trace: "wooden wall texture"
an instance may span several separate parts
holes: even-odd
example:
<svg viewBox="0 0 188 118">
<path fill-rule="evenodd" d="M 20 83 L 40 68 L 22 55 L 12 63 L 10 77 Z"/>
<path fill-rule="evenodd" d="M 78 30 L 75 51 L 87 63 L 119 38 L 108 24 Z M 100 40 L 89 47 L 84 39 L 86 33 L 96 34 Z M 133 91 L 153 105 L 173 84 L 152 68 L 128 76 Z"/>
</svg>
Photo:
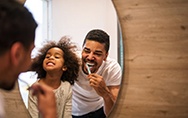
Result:
<svg viewBox="0 0 188 118">
<path fill-rule="evenodd" d="M 115 6 L 117 10 L 123 33 L 125 52 L 124 62 L 125 62 L 122 88 L 117 103 L 109 117 L 110 118 L 188 118 L 188 0 L 113 0 Z M 16 87 L 14 91 L 10 93 L 5 93 L 4 92 L 7 104 L 6 109 L 8 118 L 24 118 L 28 117 L 27 111 L 25 108 L 18 91 L 18 87 Z"/>
<path fill-rule="evenodd" d="M 188 0 L 113 0 L 115 6 L 117 11 L 123 32 L 124 43 L 125 47 L 125 66 L 123 83 L 118 102 L 109 118 L 188 118 Z"/>
</svg>

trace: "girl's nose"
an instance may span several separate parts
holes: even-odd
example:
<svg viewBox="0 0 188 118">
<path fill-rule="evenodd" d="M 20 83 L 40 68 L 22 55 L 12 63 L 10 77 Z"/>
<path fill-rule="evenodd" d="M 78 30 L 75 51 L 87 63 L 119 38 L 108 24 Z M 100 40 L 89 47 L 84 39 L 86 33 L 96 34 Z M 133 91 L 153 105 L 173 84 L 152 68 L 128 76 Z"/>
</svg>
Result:
<svg viewBox="0 0 188 118">
<path fill-rule="evenodd" d="M 54 56 L 50 56 L 49 58 L 50 60 L 54 59 Z"/>
</svg>

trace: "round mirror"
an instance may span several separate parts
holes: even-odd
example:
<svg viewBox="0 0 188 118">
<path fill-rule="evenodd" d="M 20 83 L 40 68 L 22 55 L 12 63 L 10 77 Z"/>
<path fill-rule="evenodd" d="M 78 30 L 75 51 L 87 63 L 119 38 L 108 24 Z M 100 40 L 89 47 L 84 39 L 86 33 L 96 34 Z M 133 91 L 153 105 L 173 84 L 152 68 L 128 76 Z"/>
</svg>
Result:
<svg viewBox="0 0 188 118">
<path fill-rule="evenodd" d="M 27 0 L 24 5 L 32 12 L 35 18 L 39 25 L 36 31 L 36 39 L 35 43 L 36 47 L 31 54 L 34 55 L 37 53 L 37 49 L 42 47 L 43 41 L 48 40 L 54 40 L 58 41 L 61 37 L 66 35 L 71 37 L 72 41 L 76 43 L 78 47 L 78 50 L 81 50 L 82 44 L 85 36 L 90 30 L 95 29 L 102 29 L 107 32 L 110 36 L 110 42 L 109 57 L 113 58 L 118 61 L 123 70 L 123 49 L 121 31 L 118 20 L 116 12 L 114 7 L 112 1 L 106 0 L 53 0 Z M 37 79 L 37 75 L 33 72 L 26 72 L 20 74 L 19 79 L 19 86 L 22 98 L 27 108 L 28 108 L 28 95 L 27 86 L 33 84 Z"/>
</svg>

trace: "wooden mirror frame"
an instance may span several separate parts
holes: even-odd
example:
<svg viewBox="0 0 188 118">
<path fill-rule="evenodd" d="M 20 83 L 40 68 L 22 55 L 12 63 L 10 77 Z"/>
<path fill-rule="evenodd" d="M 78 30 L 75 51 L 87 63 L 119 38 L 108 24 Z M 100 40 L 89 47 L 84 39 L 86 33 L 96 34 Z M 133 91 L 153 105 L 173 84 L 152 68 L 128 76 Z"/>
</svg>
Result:
<svg viewBox="0 0 188 118">
<path fill-rule="evenodd" d="M 183 118 L 188 117 L 188 85 L 187 87 L 188 79 L 188 39 L 188 16 L 187 12 L 188 8 L 188 1 L 184 0 L 160 0 L 156 1 L 146 0 L 112 0 L 117 11 L 122 29 L 124 46 L 124 71 L 122 85 L 117 103 L 110 115 L 109 118 L 143 118 Z M 9 93 L 3 93 L 6 101 L 5 106 L 7 118 L 17 117 L 15 118 L 25 118 L 29 117 L 26 109 L 19 93 L 18 86 L 16 86 L 15 90 Z"/>
<path fill-rule="evenodd" d="M 158 1 L 150 0 L 113 0 L 121 25 L 122 29 L 124 46 L 124 64 L 124 74 L 122 83 L 122 87 L 119 96 L 119 98 L 114 108 L 109 117 L 110 118 L 183 118 L 188 117 L 188 47 L 188 16 L 187 12 L 188 8 L 188 1 L 182 0 L 156 0 Z"/>
</svg>

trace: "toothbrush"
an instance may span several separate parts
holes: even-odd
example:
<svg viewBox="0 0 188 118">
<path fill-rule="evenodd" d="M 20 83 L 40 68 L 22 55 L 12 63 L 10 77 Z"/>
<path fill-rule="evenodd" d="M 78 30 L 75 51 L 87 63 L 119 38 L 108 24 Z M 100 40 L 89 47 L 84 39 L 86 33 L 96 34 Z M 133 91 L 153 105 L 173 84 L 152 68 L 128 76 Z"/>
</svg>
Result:
<svg viewBox="0 0 188 118">
<path fill-rule="evenodd" d="M 29 85 L 26 81 L 19 78 L 18 80 L 19 80 L 27 85 L 27 89 L 26 90 L 30 91 L 31 89 L 32 92 L 37 91 L 43 94 L 44 94 L 44 91 L 43 90 L 39 88 L 38 90 L 33 89 L 32 86 Z M 40 84 L 38 83 L 33 83 L 36 84 Z"/>
<path fill-rule="evenodd" d="M 87 68 L 88 74 L 91 74 L 90 68 L 89 67 L 87 63 L 86 62 L 86 66 Z"/>
</svg>

